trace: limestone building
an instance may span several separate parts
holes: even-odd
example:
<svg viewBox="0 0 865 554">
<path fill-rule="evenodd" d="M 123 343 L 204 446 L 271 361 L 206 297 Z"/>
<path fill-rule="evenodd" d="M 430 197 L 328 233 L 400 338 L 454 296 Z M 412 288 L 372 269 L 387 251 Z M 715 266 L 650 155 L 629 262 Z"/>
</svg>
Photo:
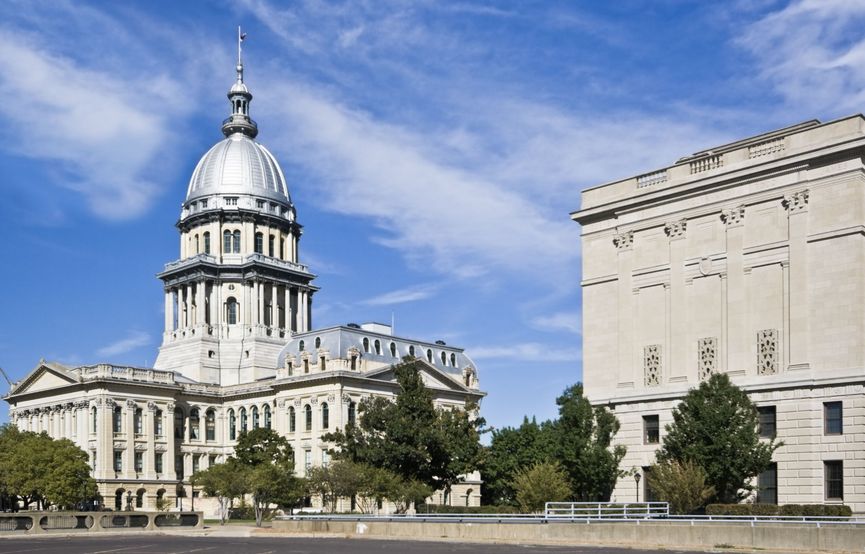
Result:
<svg viewBox="0 0 865 554">
<path fill-rule="evenodd" d="M 581 207 L 571 217 L 582 226 L 584 382 L 592 403 L 611 407 L 622 424 L 617 440 L 629 448 L 622 469 L 646 469 L 653 461 L 674 407 L 687 390 L 717 371 L 727 373 L 759 406 L 762 436 L 776 436 L 786 444 L 776 451 L 772 468 L 760 476 L 758 501 L 784 503 L 845 503 L 865 513 L 865 247 L 865 117 L 858 115 L 826 123 L 815 120 L 693 154 L 665 168 L 582 191 Z M 634 500 L 637 493 L 634 479 L 620 479 L 614 494 L 617 500 Z M 642 489 L 640 499 L 651 498 L 651 490 Z"/>
<path fill-rule="evenodd" d="M 423 376 L 439 407 L 461 409 L 482 399 L 475 365 L 461 349 L 444 344 L 393 336 L 391 326 L 372 323 L 312 330 L 313 273 L 299 261 L 298 248 L 302 230 L 279 163 L 263 145 L 255 141 L 259 129 L 248 113 L 252 96 L 243 80 L 243 67 L 238 55 L 237 79 L 228 94 L 232 113 L 221 125 L 225 137 L 203 156 L 192 174 L 177 226 L 180 232 L 180 258 L 167 264 L 159 276 L 164 285 L 165 319 L 163 340 L 154 369 L 101 364 L 74 367 L 43 361 L 4 398 L 10 404 L 10 421 L 22 429 L 71 439 L 90 455 L 93 474 L 106 507 L 154 509 L 159 500 L 196 507 L 211 513 L 216 508 L 188 485 L 189 476 L 230 456 L 239 433 L 258 427 L 272 428 L 289 438 L 295 453 L 296 474 L 304 475 L 311 466 L 329 463 L 328 446 L 320 437 L 356 419 L 359 401 L 372 395 L 394 396 L 398 389 L 392 369 L 405 355 L 419 359 Z M 480 475 L 474 474 L 452 489 L 449 498 L 438 492 L 434 500 L 455 505 L 480 505 Z"/>
</svg>

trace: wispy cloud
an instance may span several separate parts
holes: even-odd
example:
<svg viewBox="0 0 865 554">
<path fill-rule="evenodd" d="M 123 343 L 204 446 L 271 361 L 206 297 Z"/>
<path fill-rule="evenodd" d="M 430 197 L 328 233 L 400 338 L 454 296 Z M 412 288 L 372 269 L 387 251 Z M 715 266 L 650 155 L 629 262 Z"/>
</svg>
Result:
<svg viewBox="0 0 865 554">
<path fill-rule="evenodd" d="M 759 65 L 761 76 L 791 105 L 808 113 L 843 113 L 860 110 L 865 100 L 865 40 L 860 32 L 865 21 L 865 3 L 845 0 L 802 0 L 791 3 L 782 9 L 771 13 L 745 28 L 737 42 L 750 52 Z"/>
<path fill-rule="evenodd" d="M 130 331 L 125 338 L 123 338 L 96 350 L 96 355 L 100 357 L 105 357 L 118 356 L 129 352 L 141 347 L 149 345 L 151 341 L 150 335 L 144 332 L 138 331 Z"/>
<path fill-rule="evenodd" d="M 564 347 L 557 345 L 550 345 L 532 342 L 501 345 L 490 345 L 486 346 L 478 345 L 466 350 L 473 359 L 481 360 L 500 359 L 522 359 L 528 362 L 578 362 L 581 356 L 581 349 Z"/>
<path fill-rule="evenodd" d="M 537 329 L 549 331 L 565 331 L 576 334 L 581 334 L 582 315 L 578 312 L 560 312 L 547 315 L 538 316 L 530 320 L 530 325 Z"/>
<path fill-rule="evenodd" d="M 377 306 L 393 305 L 423 300 L 432 297 L 439 289 L 441 285 L 433 284 L 422 284 L 391 291 L 359 302 L 364 305 Z"/>
</svg>

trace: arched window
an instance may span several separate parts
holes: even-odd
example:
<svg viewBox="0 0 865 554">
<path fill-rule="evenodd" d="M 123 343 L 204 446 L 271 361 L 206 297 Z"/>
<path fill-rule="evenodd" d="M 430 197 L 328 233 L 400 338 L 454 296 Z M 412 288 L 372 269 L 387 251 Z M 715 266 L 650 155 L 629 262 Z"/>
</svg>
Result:
<svg viewBox="0 0 865 554">
<path fill-rule="evenodd" d="M 471 383 L 471 375 L 470 373 L 466 373 L 465 376 L 465 385 L 466 387 L 470 387 Z"/>
<path fill-rule="evenodd" d="M 321 347 L 321 338 L 319 337 L 315 337 L 314 344 L 315 344 L 315 348 L 318 349 Z"/>
<path fill-rule="evenodd" d="M 236 440 L 237 433 L 236 432 L 236 416 L 234 410 L 230 409 L 228 413 L 229 425 L 229 440 Z"/>
<path fill-rule="evenodd" d="M 200 248 L 199 235 L 195 234 L 194 238 L 195 246 L 195 253 L 198 254 L 200 253 Z"/>
<path fill-rule="evenodd" d="M 263 252 L 263 234 L 259 232 L 255 233 L 254 242 L 254 249 L 255 253 L 262 254 Z"/>
<path fill-rule="evenodd" d="M 289 407 L 288 415 L 289 419 L 289 432 L 296 432 L 296 413 L 294 407 Z"/>
<path fill-rule="evenodd" d="M 223 253 L 231 253 L 232 247 L 232 238 L 231 231 L 225 230 L 223 233 Z"/>
<path fill-rule="evenodd" d="M 365 337 L 363 339 L 363 346 L 364 352 L 369 353 L 370 351 L 370 346 L 369 339 Z"/>
<path fill-rule="evenodd" d="M 432 364 L 433 362 L 433 353 L 431 349 L 427 349 L 427 358 L 428 362 Z"/>
<path fill-rule="evenodd" d="M 397 347 L 395 343 L 391 342 L 389 346 L 390 352 L 392 357 L 397 357 Z"/>
<path fill-rule="evenodd" d="M 275 239 L 274 235 L 269 235 L 268 250 L 268 254 L 270 257 L 274 257 L 275 251 Z"/>
<path fill-rule="evenodd" d="M 200 437 L 200 413 L 198 408 L 193 408 L 190 413 L 189 421 L 190 429 L 190 440 L 198 440 Z"/>
<path fill-rule="evenodd" d="M 137 490 L 136 493 L 135 507 L 138 508 L 143 508 L 144 504 L 144 496 L 146 491 L 142 488 Z"/>
<path fill-rule="evenodd" d="M 113 416 L 112 421 L 113 433 L 122 433 L 122 410 L 120 406 L 115 406 L 113 410 Z"/>
<path fill-rule="evenodd" d="M 237 316 L 238 312 L 237 307 L 237 300 L 233 297 L 229 297 L 226 302 L 227 312 L 227 318 L 228 324 L 232 325 L 237 324 Z"/>
<path fill-rule="evenodd" d="M 441 359 L 442 365 L 447 366 L 447 356 L 446 352 L 442 351 L 441 354 Z"/>
<path fill-rule="evenodd" d="M 456 367 L 456 355 L 453 353 L 451 353 L 450 358 L 450 364 L 451 366 Z"/>
<path fill-rule="evenodd" d="M 265 405 L 263 409 L 264 421 L 264 427 L 268 429 L 272 429 L 271 415 L 271 411 L 269 405 Z"/>
<path fill-rule="evenodd" d="M 414 357 L 415 355 L 415 349 L 414 345 L 410 345 L 409 348 L 409 356 Z"/>
<path fill-rule="evenodd" d="M 305 423 L 305 431 L 312 431 L 312 407 L 307 403 L 304 407 Z"/>
<path fill-rule="evenodd" d="M 162 410 L 156 410 L 154 414 L 154 432 L 155 436 L 159 437 L 163 437 L 163 414 Z"/>
<path fill-rule="evenodd" d="M 356 370 L 357 368 L 357 360 L 358 356 L 354 353 L 353 352 L 350 356 L 350 369 L 352 370 Z"/>
<path fill-rule="evenodd" d="M 248 429 L 247 412 L 245 408 L 241 408 L 239 411 L 240 415 L 240 430 L 241 434 L 246 433 Z"/>
<path fill-rule="evenodd" d="M 143 410 L 140 408 L 136 408 L 134 412 L 134 433 L 139 435 L 143 434 Z"/>
<path fill-rule="evenodd" d="M 251 410 L 252 416 L 252 428 L 255 429 L 259 428 L 259 412 L 258 407 L 254 406 L 253 406 Z"/>
<path fill-rule="evenodd" d="M 204 249 L 204 253 L 206 254 L 210 254 L 211 250 L 210 243 L 210 232 L 204 232 L 203 235 Z"/>
<path fill-rule="evenodd" d="M 356 419 L 356 404 L 354 401 L 350 401 L 348 407 L 348 425 L 355 425 Z"/>
<path fill-rule="evenodd" d="M 301 340 L 300 339 L 298 346 L 299 352 L 303 352 L 305 349 L 305 341 Z"/>
<path fill-rule="evenodd" d="M 207 441 L 215 441 L 215 412 L 212 408 L 207 410 L 205 417 L 205 437 Z"/>
<path fill-rule="evenodd" d="M 239 230 L 235 230 L 232 235 L 232 239 L 233 253 L 240 253 L 241 249 L 241 234 Z"/>
<path fill-rule="evenodd" d="M 98 420 L 97 409 L 95 406 L 91 408 L 91 432 L 96 434 L 97 430 L 97 422 Z"/>
<path fill-rule="evenodd" d="M 377 338 L 374 342 L 374 347 L 376 355 L 381 355 L 381 344 L 380 342 Z"/>
<path fill-rule="evenodd" d="M 123 488 L 115 490 L 115 511 L 123 511 L 123 498 L 125 491 Z"/>
<path fill-rule="evenodd" d="M 329 429 L 329 407 L 327 403 L 322 403 L 321 408 L 321 419 L 322 429 Z"/>
<path fill-rule="evenodd" d="M 184 439 L 185 433 L 185 426 L 184 413 L 181 407 L 176 407 L 174 411 L 174 435 L 176 439 Z"/>
</svg>

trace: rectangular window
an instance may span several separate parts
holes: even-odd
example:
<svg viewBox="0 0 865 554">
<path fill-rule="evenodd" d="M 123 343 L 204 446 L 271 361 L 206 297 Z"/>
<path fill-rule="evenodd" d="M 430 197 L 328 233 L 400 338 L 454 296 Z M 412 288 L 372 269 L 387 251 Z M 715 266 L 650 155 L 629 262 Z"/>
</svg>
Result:
<svg viewBox="0 0 865 554">
<path fill-rule="evenodd" d="M 757 408 L 759 419 L 758 433 L 761 438 L 775 438 L 776 434 L 776 406 L 761 406 Z"/>
<path fill-rule="evenodd" d="M 828 402 L 824 403 L 824 435 L 839 435 L 843 433 L 843 424 L 842 426 L 843 413 L 842 402 L 838 401 L 839 402 Z"/>
<path fill-rule="evenodd" d="M 143 459 L 143 452 L 134 452 L 134 468 L 137 473 L 142 473 L 144 464 Z"/>
<path fill-rule="evenodd" d="M 269 254 L 267 254 L 271 257 L 274 257 L 275 251 L 275 238 L 273 235 L 269 235 L 268 250 Z"/>
<path fill-rule="evenodd" d="M 141 408 L 136 408 L 134 414 L 134 433 L 139 435 L 143 434 L 143 412 Z"/>
<path fill-rule="evenodd" d="M 643 416 L 644 444 L 657 444 L 660 442 L 659 415 L 649 415 L 647 416 Z"/>
<path fill-rule="evenodd" d="M 757 503 L 770 504 L 777 504 L 777 464 L 773 463 L 767 470 L 758 475 L 758 480 Z"/>
<path fill-rule="evenodd" d="M 651 472 L 651 467 L 647 466 L 642 468 L 642 472 L 643 476 L 642 480 L 643 494 L 642 502 L 656 502 L 661 501 L 659 497 L 652 487 L 650 485 L 650 481 L 649 477 Z"/>
<path fill-rule="evenodd" d="M 155 473 L 159 474 L 163 473 L 163 453 L 156 453 L 154 459 L 155 464 L 154 465 Z"/>
<path fill-rule="evenodd" d="M 265 204 L 266 204 L 264 200 L 257 200 L 256 203 L 257 208 L 260 209 L 260 210 L 265 208 Z"/>
<path fill-rule="evenodd" d="M 184 477 L 184 464 L 183 455 L 175 455 L 175 470 L 176 476 L 178 480 L 182 480 Z"/>
<path fill-rule="evenodd" d="M 115 472 L 122 472 L 122 460 L 123 452 L 115 449 L 114 454 L 114 458 L 113 463 Z"/>
<path fill-rule="evenodd" d="M 326 468 L 327 467 L 329 466 L 330 460 L 330 455 L 327 450 L 323 450 L 322 453 L 322 466 Z"/>
<path fill-rule="evenodd" d="M 192 470 L 193 474 L 198 472 L 200 468 L 200 463 L 201 455 L 193 455 L 192 464 Z"/>
<path fill-rule="evenodd" d="M 208 203 L 207 199 L 203 199 L 205 200 L 201 200 L 200 203 L 202 209 L 207 208 Z"/>
<path fill-rule="evenodd" d="M 262 254 L 263 252 L 263 235 L 260 233 L 256 233 L 254 239 L 254 249 L 255 253 Z"/>
<path fill-rule="evenodd" d="M 843 461 L 824 461 L 825 496 L 826 500 L 843 500 Z"/>
<path fill-rule="evenodd" d="M 309 448 L 304 451 L 304 465 L 305 471 L 307 475 L 312 465 L 312 452 Z"/>
<path fill-rule="evenodd" d="M 208 458 L 208 467 L 213 467 L 211 466 L 217 465 L 217 456 L 215 455 L 209 455 Z"/>
<path fill-rule="evenodd" d="M 238 204 L 238 198 L 236 197 L 225 197 L 225 202 L 227 206 L 237 206 Z"/>
<path fill-rule="evenodd" d="M 211 250 L 210 245 L 210 234 L 209 232 L 205 232 L 203 236 L 204 238 L 204 253 L 206 254 L 210 254 Z"/>
<path fill-rule="evenodd" d="M 94 472 L 96 470 L 97 456 L 97 451 L 95 450 L 91 450 L 91 458 L 90 460 L 91 464 L 91 468 Z"/>
<path fill-rule="evenodd" d="M 113 425 L 113 433 L 122 433 L 122 411 L 120 407 L 115 407 L 113 413 L 113 417 L 112 421 Z"/>
<path fill-rule="evenodd" d="M 161 410 L 157 410 L 154 415 L 154 430 L 155 436 L 159 437 L 163 437 L 163 414 Z"/>
</svg>

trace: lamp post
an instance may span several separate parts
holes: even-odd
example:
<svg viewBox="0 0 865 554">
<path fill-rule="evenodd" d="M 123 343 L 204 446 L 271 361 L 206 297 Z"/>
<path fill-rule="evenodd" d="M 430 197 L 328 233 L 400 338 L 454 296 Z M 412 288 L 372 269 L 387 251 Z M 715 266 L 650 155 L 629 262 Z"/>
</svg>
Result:
<svg viewBox="0 0 865 554">
<path fill-rule="evenodd" d="M 638 470 L 636 473 L 635 471 L 634 477 L 636 488 L 636 502 L 639 503 L 640 491 L 640 485 L 641 475 Z"/>
</svg>

